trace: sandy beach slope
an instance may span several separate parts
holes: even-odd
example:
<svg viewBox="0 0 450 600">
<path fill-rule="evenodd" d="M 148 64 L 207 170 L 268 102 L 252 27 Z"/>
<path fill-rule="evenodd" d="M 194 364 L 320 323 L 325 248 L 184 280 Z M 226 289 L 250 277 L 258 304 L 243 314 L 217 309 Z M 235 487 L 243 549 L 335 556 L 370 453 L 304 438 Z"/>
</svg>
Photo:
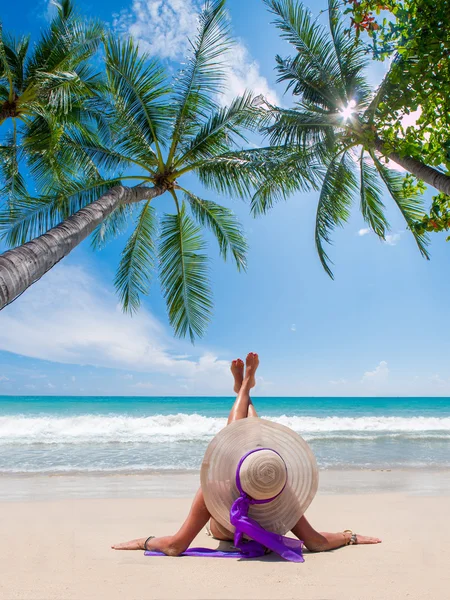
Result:
<svg viewBox="0 0 450 600">
<path fill-rule="evenodd" d="M 371 599 L 446 600 L 450 599 L 450 541 L 449 496 L 423 496 L 386 492 L 388 493 L 339 495 L 319 494 L 308 512 L 311 522 L 320 529 L 334 531 L 350 527 L 359 532 L 380 536 L 384 543 L 374 546 L 358 546 L 317 554 L 305 553 L 306 563 L 300 564 L 288 563 L 271 555 L 261 560 L 245 561 L 193 558 L 147 558 L 140 552 L 121 552 L 110 550 L 111 543 L 152 534 L 159 535 L 173 532 L 187 513 L 190 502 L 187 498 L 166 499 L 118 498 L 105 499 L 81 498 L 12 502 L 0 501 L 0 599 L 5 600 L 75 600 L 212 599 L 300 599 L 309 600 Z M 218 543 L 202 533 L 196 541 L 197 545 L 215 547 Z"/>
</svg>

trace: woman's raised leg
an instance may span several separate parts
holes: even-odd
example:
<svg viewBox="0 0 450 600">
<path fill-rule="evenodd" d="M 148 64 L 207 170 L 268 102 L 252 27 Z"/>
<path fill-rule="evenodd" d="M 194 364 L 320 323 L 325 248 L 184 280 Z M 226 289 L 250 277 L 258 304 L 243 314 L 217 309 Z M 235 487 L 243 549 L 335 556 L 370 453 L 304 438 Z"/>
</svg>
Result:
<svg viewBox="0 0 450 600">
<path fill-rule="evenodd" d="M 246 367 L 244 376 L 244 362 L 240 359 L 233 360 L 231 366 L 231 371 L 235 381 L 234 386 L 234 390 L 238 395 L 229 415 L 227 424 L 239 419 L 258 416 L 251 401 L 250 395 L 250 389 L 256 385 L 255 374 L 259 364 L 259 358 L 257 354 L 253 353 L 249 353 L 246 360 Z M 210 519 L 210 530 L 213 537 L 222 540 L 232 540 L 233 535 L 212 518 Z"/>
<path fill-rule="evenodd" d="M 231 366 L 231 370 L 234 380 L 234 393 L 239 394 L 243 382 L 244 376 L 244 362 L 239 358 L 232 361 Z M 250 396 L 249 401 L 247 417 L 258 417 L 258 415 L 253 404 L 251 397 Z"/>
<path fill-rule="evenodd" d="M 248 417 L 249 416 L 257 416 L 253 407 L 252 415 L 249 414 L 249 408 L 251 405 L 250 390 L 256 385 L 255 376 L 259 363 L 259 356 L 255 353 L 248 353 L 246 360 L 246 366 L 241 385 L 239 389 L 238 395 L 229 415 L 227 425 L 233 421 Z M 239 366 L 242 361 L 238 359 L 232 363 L 232 374 L 234 375 L 233 367 L 236 371 L 244 368 Z M 235 391 L 238 383 L 235 376 Z M 234 368 L 233 363 L 237 363 Z"/>
</svg>

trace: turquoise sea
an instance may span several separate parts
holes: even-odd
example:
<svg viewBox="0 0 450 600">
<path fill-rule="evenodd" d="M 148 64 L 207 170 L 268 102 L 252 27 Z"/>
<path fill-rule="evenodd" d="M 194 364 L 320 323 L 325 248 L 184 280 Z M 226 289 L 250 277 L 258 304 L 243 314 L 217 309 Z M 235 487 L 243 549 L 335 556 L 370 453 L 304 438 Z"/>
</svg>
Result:
<svg viewBox="0 0 450 600">
<path fill-rule="evenodd" d="M 4 397 L 0 398 L 0 473 L 46 473 L 178 471 L 197 470 L 208 442 L 225 424 L 233 398 L 201 397 Z M 253 398 L 259 415 L 291 427 L 306 439 L 315 453 L 321 468 L 397 468 L 450 467 L 450 398 L 265 398 Z"/>
</svg>

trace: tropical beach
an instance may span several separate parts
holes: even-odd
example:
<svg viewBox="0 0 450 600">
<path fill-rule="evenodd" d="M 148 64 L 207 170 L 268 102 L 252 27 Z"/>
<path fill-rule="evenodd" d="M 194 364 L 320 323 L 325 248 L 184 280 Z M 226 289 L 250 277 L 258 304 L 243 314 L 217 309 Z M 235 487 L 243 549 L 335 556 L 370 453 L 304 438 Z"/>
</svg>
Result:
<svg viewBox="0 0 450 600">
<path fill-rule="evenodd" d="M 447 329 L 450 210 L 450 68 L 449 0 L 319 0 L 111 0 L 90 5 L 72 0 L 22 0 L 0 10 L 0 594 L 2 600 L 176 599 L 447 600 L 449 596 L 450 394 Z"/>
<path fill-rule="evenodd" d="M 449 581 L 446 567 L 450 554 L 449 532 L 445 516 L 450 496 L 450 410 L 447 398 L 255 398 L 264 417 L 285 423 L 301 432 L 315 452 L 320 466 L 318 495 L 306 515 L 324 529 L 353 527 L 356 531 L 376 532 L 384 542 L 380 545 L 342 548 L 326 553 L 305 552 L 305 565 L 295 566 L 271 555 L 256 561 L 197 558 L 146 557 L 141 553 L 110 553 L 110 544 L 128 536 L 168 534 L 175 531 L 186 515 L 199 482 L 199 468 L 206 444 L 223 425 L 232 398 L 35 398 L 5 397 L 0 400 L 1 480 L 0 488 L 3 572 L 1 597 L 14 599 L 98 597 L 98 589 L 112 598 L 140 598 L 144 587 L 150 598 L 296 598 L 315 598 L 346 598 L 350 586 L 353 598 L 380 598 L 398 598 L 444 598 Z M 225 547 L 202 531 L 192 545 L 212 548 Z M 430 543 L 430 531 L 439 531 L 434 543 Z"/>
</svg>

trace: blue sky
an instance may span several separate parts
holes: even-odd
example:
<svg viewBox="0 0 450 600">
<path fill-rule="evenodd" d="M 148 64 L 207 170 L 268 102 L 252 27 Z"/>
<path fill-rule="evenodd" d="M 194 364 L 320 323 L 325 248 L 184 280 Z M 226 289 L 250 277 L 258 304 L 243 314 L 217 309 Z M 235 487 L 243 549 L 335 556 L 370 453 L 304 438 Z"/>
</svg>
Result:
<svg viewBox="0 0 450 600">
<path fill-rule="evenodd" d="M 220 260 L 213 240 L 208 237 L 215 304 L 214 318 L 204 339 L 193 347 L 188 341 L 173 340 L 157 281 L 137 316 L 122 315 L 112 285 L 115 269 L 127 235 L 116 240 L 100 253 L 93 253 L 87 241 L 0 315 L 0 394 L 103 395 L 229 395 L 232 386 L 227 366 L 231 358 L 258 350 L 262 359 L 256 395 L 450 395 L 448 336 L 446 330 L 447 300 L 449 296 L 448 261 L 449 246 L 443 236 L 433 236 L 429 263 L 421 258 L 395 207 L 386 199 L 392 230 L 387 244 L 366 231 L 356 204 L 349 225 L 335 233 L 332 254 L 336 281 L 331 281 L 322 269 L 314 249 L 314 225 L 317 194 L 298 194 L 285 203 L 278 204 L 267 217 L 254 220 L 243 202 L 220 197 L 222 203 L 232 206 L 244 225 L 250 244 L 248 272 L 242 275 Z M 132 32 L 150 52 L 164 60 L 174 70 L 184 54 L 186 36 L 193 33 L 196 0 L 103 1 L 78 3 L 82 13 L 99 17 L 120 32 Z M 274 54 L 288 54 L 288 47 L 281 41 L 261 0 L 228 0 L 237 45 L 229 78 L 229 96 L 249 88 L 283 103 L 284 88 L 275 84 Z M 49 8 L 45 1 L 17 0 L 16 5 L 2 10 L 3 25 L 6 31 L 36 33 L 45 26 Z M 220 200 L 202 189 L 193 177 L 190 182 L 191 188 L 209 199 Z M 384 68 L 378 64 L 371 67 L 370 77 L 375 83 Z M 165 210 L 165 196 L 154 203 L 159 210 Z M 317 15 L 322 3 L 314 3 L 313 10 Z"/>
</svg>

